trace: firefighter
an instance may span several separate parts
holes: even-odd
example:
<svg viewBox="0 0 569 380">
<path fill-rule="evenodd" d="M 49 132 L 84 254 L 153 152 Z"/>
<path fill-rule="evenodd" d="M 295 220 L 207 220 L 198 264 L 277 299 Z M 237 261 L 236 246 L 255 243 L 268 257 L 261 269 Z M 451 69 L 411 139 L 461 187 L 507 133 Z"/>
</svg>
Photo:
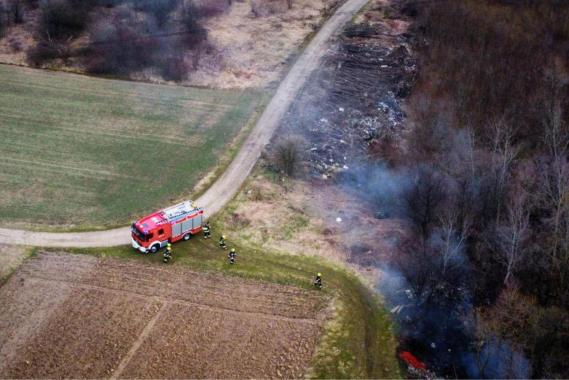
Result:
<svg viewBox="0 0 569 380">
<path fill-rule="evenodd" d="M 209 224 L 210 223 L 206 222 L 203 227 L 203 231 L 204 239 L 206 239 L 210 238 L 211 233 L 211 229 Z"/>
<path fill-rule="evenodd" d="M 219 240 L 219 247 L 223 249 L 226 249 L 227 247 L 225 240 L 225 235 L 222 235 Z"/>
<path fill-rule="evenodd" d="M 322 274 L 318 272 L 314 280 L 313 284 L 316 288 L 321 289 L 322 287 Z"/>
<path fill-rule="evenodd" d="M 172 248 L 170 243 L 168 243 L 166 249 L 163 254 L 163 261 L 164 263 L 168 263 L 171 260 L 172 256 Z"/>
<path fill-rule="evenodd" d="M 231 265 L 235 264 L 236 260 L 236 258 L 237 254 L 235 248 L 232 248 L 229 253 L 228 256 L 229 262 Z"/>
</svg>

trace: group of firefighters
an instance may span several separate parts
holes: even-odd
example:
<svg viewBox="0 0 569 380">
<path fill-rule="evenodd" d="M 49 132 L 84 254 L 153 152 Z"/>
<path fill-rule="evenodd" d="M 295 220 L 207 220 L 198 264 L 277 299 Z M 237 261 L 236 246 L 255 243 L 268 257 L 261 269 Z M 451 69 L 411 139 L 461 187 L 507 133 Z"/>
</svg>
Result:
<svg viewBox="0 0 569 380">
<path fill-rule="evenodd" d="M 169 263 L 172 258 L 172 247 L 171 243 L 168 243 L 165 250 L 163 254 L 163 263 Z M 236 262 L 237 253 L 235 248 L 231 248 L 228 255 L 229 264 L 234 265 Z M 322 289 L 322 274 L 318 272 L 312 284 L 318 289 Z M 203 235 L 204 239 L 211 238 L 211 228 L 209 223 L 205 223 L 203 227 Z M 220 248 L 224 249 L 224 250 L 228 248 L 225 235 L 221 235 L 218 243 Z"/>
<path fill-rule="evenodd" d="M 163 263 L 169 263 L 172 258 L 172 247 L 171 243 L 167 243 L 166 249 L 163 253 Z M 230 264 L 235 264 L 236 262 L 237 253 L 235 248 L 231 248 L 228 254 L 228 259 Z M 204 239 L 207 239 L 211 237 L 211 228 L 207 222 L 203 227 Z M 225 235 L 222 235 L 219 240 L 219 246 L 223 249 L 227 249 L 227 245 L 225 241 Z"/>
</svg>

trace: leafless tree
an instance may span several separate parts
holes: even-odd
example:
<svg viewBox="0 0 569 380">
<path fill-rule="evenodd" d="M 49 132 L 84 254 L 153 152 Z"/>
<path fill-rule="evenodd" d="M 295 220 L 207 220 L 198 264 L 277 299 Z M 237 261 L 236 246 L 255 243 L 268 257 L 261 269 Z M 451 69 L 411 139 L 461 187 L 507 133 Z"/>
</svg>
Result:
<svg viewBox="0 0 569 380">
<path fill-rule="evenodd" d="M 441 236 L 443 244 L 440 251 L 442 262 L 442 271 L 444 275 L 451 264 L 456 263 L 464 248 L 470 227 L 470 223 L 467 218 L 461 221 L 457 212 L 451 209 L 447 209 L 440 218 L 440 224 Z M 462 225 L 458 226 L 460 222 Z"/>
<path fill-rule="evenodd" d="M 494 134 L 492 142 L 492 166 L 495 178 L 495 191 L 498 196 L 496 197 L 497 203 L 496 208 L 497 212 L 496 217 L 496 222 L 499 222 L 501 214 L 502 203 L 502 197 L 498 195 L 505 193 L 508 176 L 513 162 L 516 158 L 519 152 L 519 147 L 515 146 L 512 141 L 513 135 L 513 129 L 506 123 L 504 119 L 501 119 L 493 125 Z"/>
<path fill-rule="evenodd" d="M 5 19 L 5 11 L 2 3 L 0 1 L 0 38 L 3 37 L 3 34 L 6 22 Z"/>
<path fill-rule="evenodd" d="M 569 265 L 569 162 L 567 158 L 569 151 L 569 132 L 566 125 L 562 108 L 559 98 L 559 88 L 554 86 L 553 93 L 554 95 L 550 102 L 546 102 L 543 124 L 544 128 L 544 143 L 548 154 L 538 159 L 539 185 L 537 197 L 543 209 L 551 211 L 551 216 L 548 221 L 551 228 L 551 245 L 548 250 L 552 267 L 559 275 L 562 287 L 566 285 L 566 269 Z"/>
<path fill-rule="evenodd" d="M 423 241 L 426 241 L 433 224 L 437 219 L 437 215 L 439 211 L 439 207 L 446 198 L 444 186 L 444 180 L 441 174 L 437 173 L 433 168 L 425 167 L 420 167 L 417 171 L 414 182 L 410 189 L 405 196 L 405 200 L 408 218 L 419 228 Z"/>
<path fill-rule="evenodd" d="M 20 24 L 24 22 L 24 4 L 23 0 L 12 0 L 8 3 L 9 9 L 9 11 L 12 17 L 12 21 L 16 24 Z"/>
<path fill-rule="evenodd" d="M 526 209 L 526 205 L 527 195 L 522 191 L 518 191 L 512 200 L 508 208 L 508 216 L 507 221 L 502 224 L 496 226 L 494 235 L 493 244 L 497 252 L 499 261 L 503 263 L 506 269 L 506 274 L 504 280 L 504 284 L 509 284 L 513 273 L 523 259 L 526 251 L 525 244 L 529 234 L 528 228 L 529 222 L 529 215 Z"/>
<path fill-rule="evenodd" d="M 298 174 L 302 166 L 303 156 L 302 145 L 304 144 L 300 138 L 290 137 L 283 140 L 276 145 L 273 157 L 273 162 L 276 168 L 287 176 L 292 177 Z"/>
</svg>

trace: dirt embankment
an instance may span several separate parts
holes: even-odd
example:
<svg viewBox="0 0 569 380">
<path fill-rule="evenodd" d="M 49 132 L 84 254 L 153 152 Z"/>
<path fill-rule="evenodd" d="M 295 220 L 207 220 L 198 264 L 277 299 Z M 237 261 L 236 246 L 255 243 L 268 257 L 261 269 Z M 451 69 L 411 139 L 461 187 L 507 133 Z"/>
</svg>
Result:
<svg viewBox="0 0 569 380">
<path fill-rule="evenodd" d="M 40 253 L 38 257 L 28 260 L 0 290 L 0 345 L 0 378 L 60 378 L 64 377 L 99 378 L 104 377 L 125 378 L 191 378 L 252 377 L 283 378 L 302 377 L 312 357 L 325 315 L 326 300 L 318 294 L 292 287 L 193 272 L 179 267 L 164 267 L 82 255 Z"/>
</svg>

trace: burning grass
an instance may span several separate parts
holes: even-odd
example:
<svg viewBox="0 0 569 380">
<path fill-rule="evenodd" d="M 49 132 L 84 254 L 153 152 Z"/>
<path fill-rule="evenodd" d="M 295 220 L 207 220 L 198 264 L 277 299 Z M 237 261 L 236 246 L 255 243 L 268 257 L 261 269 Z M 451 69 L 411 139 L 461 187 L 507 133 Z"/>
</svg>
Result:
<svg viewBox="0 0 569 380">
<path fill-rule="evenodd" d="M 0 114 L 3 121 L 0 128 L 4 137 L 0 152 L 3 159 L 0 165 L 0 218 L 4 226 L 27 225 L 74 225 L 107 226 L 123 223 L 136 216 L 172 201 L 172 197 L 187 195 L 202 178 L 231 152 L 230 145 L 258 108 L 262 97 L 256 92 L 222 91 L 115 81 L 6 66 L 0 66 Z"/>
</svg>

